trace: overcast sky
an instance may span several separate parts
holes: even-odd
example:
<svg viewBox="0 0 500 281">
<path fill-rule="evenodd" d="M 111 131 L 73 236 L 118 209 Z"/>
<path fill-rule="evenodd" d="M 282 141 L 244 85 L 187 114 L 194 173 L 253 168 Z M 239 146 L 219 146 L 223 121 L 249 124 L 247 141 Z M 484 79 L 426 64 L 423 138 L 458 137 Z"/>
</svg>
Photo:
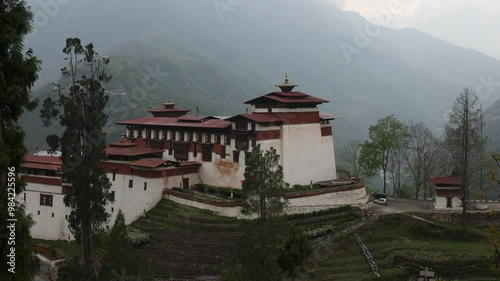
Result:
<svg viewBox="0 0 500 281">
<path fill-rule="evenodd" d="M 389 27 L 397 29 L 408 27 L 417 29 L 460 46 L 474 49 L 500 60 L 500 0 L 494 0 L 323 0 L 334 4 L 343 10 L 356 11 L 369 20 L 382 11 L 389 10 L 390 2 L 400 3 L 402 8 L 395 11 L 391 9 L 393 17 Z"/>
</svg>

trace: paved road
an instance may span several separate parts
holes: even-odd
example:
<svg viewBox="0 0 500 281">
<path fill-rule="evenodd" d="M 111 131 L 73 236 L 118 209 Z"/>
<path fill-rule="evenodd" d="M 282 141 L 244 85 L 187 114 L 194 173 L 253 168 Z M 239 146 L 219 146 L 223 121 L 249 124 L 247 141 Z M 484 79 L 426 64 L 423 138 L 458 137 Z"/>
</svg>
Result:
<svg viewBox="0 0 500 281">
<path fill-rule="evenodd" d="M 414 211 L 417 212 L 432 212 L 431 207 L 435 202 L 432 200 L 423 200 L 409 199 L 395 198 L 387 197 L 388 205 L 386 206 L 375 204 L 372 201 L 363 206 L 360 207 L 365 210 L 366 210 L 370 213 L 376 215 L 380 215 L 397 213 Z M 495 209 L 496 210 L 500 210 L 500 203 L 496 202 L 489 202 L 485 204 L 487 204 L 489 210 Z M 470 211 L 477 211 L 473 206 L 477 203 L 471 202 L 471 206 Z"/>
<path fill-rule="evenodd" d="M 372 201 L 361 208 L 366 209 L 369 213 L 379 215 L 397 213 L 413 211 L 422 212 L 429 212 L 431 211 L 430 207 L 433 205 L 434 201 L 424 200 L 408 199 L 396 198 L 392 198 L 388 197 L 387 200 L 388 204 L 387 206 L 375 204 Z"/>
</svg>

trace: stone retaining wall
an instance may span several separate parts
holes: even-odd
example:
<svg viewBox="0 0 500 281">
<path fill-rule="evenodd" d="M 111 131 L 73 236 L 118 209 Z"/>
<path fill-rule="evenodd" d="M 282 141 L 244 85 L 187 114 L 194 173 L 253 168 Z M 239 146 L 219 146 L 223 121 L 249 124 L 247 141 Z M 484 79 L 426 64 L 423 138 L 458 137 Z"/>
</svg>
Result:
<svg viewBox="0 0 500 281">
<path fill-rule="evenodd" d="M 500 212 L 496 211 L 488 211 L 484 212 L 466 212 L 467 221 L 471 223 L 483 225 L 487 225 L 493 223 L 500 224 Z M 425 217 L 437 220 L 455 223 L 461 223 L 462 213 L 461 211 L 452 211 L 450 212 L 436 212 L 423 215 Z"/>
<path fill-rule="evenodd" d="M 369 196 L 366 192 L 364 185 L 357 185 L 352 187 L 334 190 L 334 189 L 326 190 L 329 192 L 309 193 L 304 193 L 303 196 L 294 195 L 293 198 L 288 199 L 289 204 L 285 211 L 287 214 L 302 213 L 323 210 L 343 205 L 355 205 L 364 204 L 369 200 Z M 241 214 L 241 207 L 239 202 L 218 202 L 206 200 L 198 198 L 194 198 L 180 192 L 173 192 L 169 190 L 164 193 L 164 198 L 185 205 L 201 209 L 209 210 L 221 216 L 241 218 L 250 218 Z"/>
</svg>

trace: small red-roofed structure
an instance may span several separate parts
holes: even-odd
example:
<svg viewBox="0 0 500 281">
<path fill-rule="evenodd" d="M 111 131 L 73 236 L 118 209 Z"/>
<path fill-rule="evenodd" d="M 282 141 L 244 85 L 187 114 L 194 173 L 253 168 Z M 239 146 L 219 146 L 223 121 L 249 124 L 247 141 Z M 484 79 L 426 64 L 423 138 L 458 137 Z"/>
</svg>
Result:
<svg viewBox="0 0 500 281">
<path fill-rule="evenodd" d="M 435 209 L 445 209 L 460 208 L 461 204 L 461 200 L 463 189 L 462 181 L 459 177 L 444 176 L 439 177 L 434 177 L 429 179 L 430 183 L 435 185 Z"/>
</svg>

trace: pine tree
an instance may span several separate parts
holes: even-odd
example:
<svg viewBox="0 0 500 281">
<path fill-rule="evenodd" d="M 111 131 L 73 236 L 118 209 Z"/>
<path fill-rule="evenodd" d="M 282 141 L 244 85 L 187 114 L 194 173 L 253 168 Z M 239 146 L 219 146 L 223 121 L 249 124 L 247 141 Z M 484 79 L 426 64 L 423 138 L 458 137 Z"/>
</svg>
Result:
<svg viewBox="0 0 500 281">
<path fill-rule="evenodd" d="M 243 184 L 243 191 L 247 198 L 243 206 L 242 212 L 245 214 L 257 213 L 262 224 L 269 218 L 277 217 L 282 213 L 287 202 L 284 196 L 286 184 L 283 179 L 283 169 L 279 163 L 279 156 L 276 150 L 272 148 L 264 152 L 261 149 L 259 144 L 253 148 L 244 174 L 245 180 Z"/>
<path fill-rule="evenodd" d="M 461 200 L 462 210 L 462 229 L 466 230 L 466 212 L 470 195 L 479 179 L 480 165 L 482 153 L 484 146 L 484 142 L 481 138 L 481 113 L 477 95 L 471 89 L 465 88 L 455 102 L 450 113 L 450 118 L 445 127 L 446 133 L 445 144 L 450 156 L 454 162 L 457 175 L 462 179 L 462 196 Z"/>
<path fill-rule="evenodd" d="M 68 194 L 64 198 L 64 203 L 72 208 L 69 217 L 69 227 L 80 246 L 81 254 L 80 263 L 83 268 L 91 273 L 88 280 L 96 280 L 92 258 L 92 236 L 101 231 L 103 226 L 109 219 L 109 214 L 104 210 L 110 197 L 110 190 L 111 185 L 103 167 L 101 161 L 105 159 L 105 135 L 103 131 L 107 118 L 103 111 L 108 100 L 101 83 L 106 83 L 112 78 L 105 73 L 105 65 L 109 63 L 109 59 L 100 57 L 94 50 L 92 44 L 83 47 L 79 38 L 68 38 L 63 52 L 67 55 L 68 65 L 62 69 L 63 82 L 69 85 L 55 85 L 56 98 L 48 97 L 44 102 L 41 116 L 46 126 L 51 124 L 50 119 L 59 116 L 61 125 L 64 129 L 64 133 L 60 138 L 62 157 L 62 171 L 64 180 L 71 184 Z M 52 137 L 52 142 L 56 143 Z"/>
<path fill-rule="evenodd" d="M 284 241 L 279 253 L 278 262 L 282 270 L 288 272 L 292 280 L 293 281 L 296 274 L 296 269 L 299 268 L 303 271 L 306 260 L 312 253 L 312 248 L 307 236 L 304 232 L 294 227 L 290 231 L 290 232 L 286 240 Z"/>
<path fill-rule="evenodd" d="M 36 269 L 37 260 L 33 253 L 33 248 L 31 243 L 30 228 L 33 224 L 33 221 L 18 204 L 15 209 L 15 245 L 9 245 L 6 233 L 6 222 L 9 214 L 8 209 L 8 202 L 7 177 L 9 168 L 15 169 L 14 173 L 17 177 L 20 171 L 21 164 L 28 151 L 24 145 L 25 134 L 17 122 L 24 111 L 32 111 L 37 106 L 37 101 L 31 99 L 30 92 L 34 83 L 38 78 L 37 74 L 40 68 L 40 61 L 34 56 L 31 49 L 24 54 L 23 38 L 31 31 L 33 15 L 24 1 L 13 0 L 9 1 L 2 0 L 0 4 L 0 132 L 0 224 L 3 234 L 0 238 L 0 280 L 31 280 Z M 11 247 L 15 248 L 16 259 L 15 264 L 15 275 L 8 271 L 7 257 Z M 25 184 L 20 180 L 15 180 L 15 194 L 22 192 Z"/>
</svg>

